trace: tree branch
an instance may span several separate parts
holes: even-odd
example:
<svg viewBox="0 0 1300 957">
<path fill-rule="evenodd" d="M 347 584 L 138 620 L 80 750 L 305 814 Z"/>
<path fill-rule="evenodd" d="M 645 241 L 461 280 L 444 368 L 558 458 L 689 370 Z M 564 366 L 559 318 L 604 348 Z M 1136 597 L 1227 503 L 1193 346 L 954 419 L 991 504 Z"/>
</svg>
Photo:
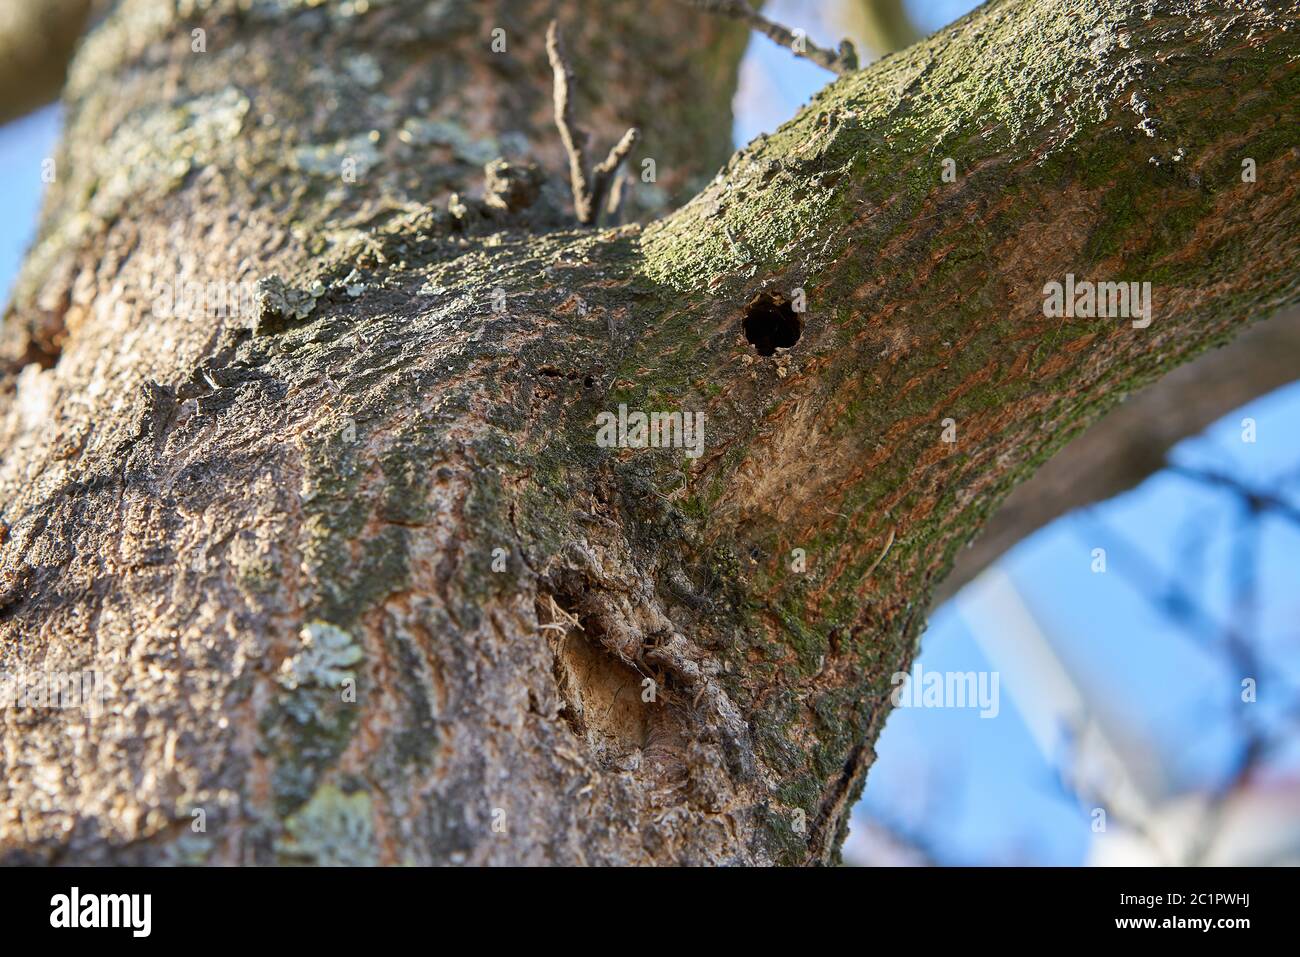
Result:
<svg viewBox="0 0 1300 957">
<path fill-rule="evenodd" d="M 57 98 L 64 81 L 66 68 L 94 5 L 93 0 L 40 0 L 40 2 L 12 2 L 0 4 L 0 92 L 0 123 L 4 123 Z"/>
<path fill-rule="evenodd" d="M 605 208 L 612 180 L 638 140 L 639 134 L 635 128 L 630 128 L 616 145 L 612 147 L 606 158 L 593 169 L 591 193 L 589 204 L 595 215 Z"/>
<path fill-rule="evenodd" d="M 748 4 L 747 0 L 678 0 L 684 4 L 712 14 L 728 17 L 743 22 L 753 29 L 767 36 L 776 43 L 789 49 L 796 55 L 805 58 L 834 73 L 845 74 L 858 69 L 858 59 L 852 43 L 847 39 L 842 40 L 837 51 L 828 51 L 816 45 L 803 34 L 769 20 Z"/>
<path fill-rule="evenodd" d="M 1118 495 L 1134 487 L 1167 464 L 1166 455 L 1177 442 L 1194 435 L 1247 402 L 1300 378 L 1300 312 L 1289 311 L 1256 325 L 1222 347 L 1206 353 L 1126 399 L 1092 427 L 1068 443 L 1026 482 L 1014 489 L 969 547 L 961 551 L 951 573 L 935 591 L 934 604 L 939 605 L 1020 541 L 1070 511 Z"/>
<path fill-rule="evenodd" d="M 546 48 L 554 79 L 554 107 L 555 121 L 568 158 L 572 193 L 578 222 L 587 223 L 592 222 L 593 214 L 589 204 L 590 188 L 586 178 L 587 165 L 585 155 L 586 134 L 576 128 L 569 87 L 572 81 L 572 70 L 563 51 L 557 21 L 552 21 L 548 26 L 546 38 Z"/>
<path fill-rule="evenodd" d="M 708 190 L 643 236 L 646 273 L 676 293 L 675 308 L 644 332 L 616 380 L 627 407 L 704 409 L 713 436 L 684 493 L 692 514 L 703 514 L 706 540 L 745 557 L 731 606 L 750 608 L 792 647 L 789 683 L 814 689 L 837 655 L 862 669 L 854 721 L 868 739 L 888 693 L 887 680 L 919 639 L 929 594 L 1007 492 L 1128 394 L 1300 297 L 1300 151 L 1283 132 L 1300 122 L 1300 101 L 1284 78 L 1300 49 L 1288 12 L 1240 3 L 1166 2 L 1156 14 L 1117 0 L 1092 7 L 1080 22 L 1078 7 L 1063 0 L 992 3 L 920 44 L 834 83 L 788 125 L 739 152 Z M 1053 316 L 1044 290 L 1068 278 L 1151 283 L 1152 323 L 1139 329 L 1126 317 Z M 793 323 L 799 334 L 792 348 L 744 360 L 748 322 Z M 747 308 L 757 294 L 797 291 L 807 299 L 807 313 L 784 317 Z M 825 807 L 839 807 L 841 789 L 861 780 L 859 763 L 846 754 L 847 769 L 831 783 L 807 769 Z M 887 559 L 874 567 L 881 537 L 897 529 Z M 750 264 L 738 267 L 730 236 L 743 243 Z"/>
<path fill-rule="evenodd" d="M 852 24 L 857 26 L 869 49 L 879 57 L 907 47 L 920 40 L 924 35 L 912 18 L 903 0 L 853 0 L 846 4 L 844 13 Z"/>
<path fill-rule="evenodd" d="M 554 109 L 556 123 L 567 155 L 576 217 L 584 225 L 595 224 L 603 208 L 611 180 L 637 141 L 639 134 L 635 128 L 628 129 L 602 162 L 596 165 L 588 178 L 585 151 L 587 134 L 575 127 L 570 89 L 572 70 L 563 50 L 558 23 L 552 20 L 547 30 L 546 47 L 554 78 Z"/>
</svg>

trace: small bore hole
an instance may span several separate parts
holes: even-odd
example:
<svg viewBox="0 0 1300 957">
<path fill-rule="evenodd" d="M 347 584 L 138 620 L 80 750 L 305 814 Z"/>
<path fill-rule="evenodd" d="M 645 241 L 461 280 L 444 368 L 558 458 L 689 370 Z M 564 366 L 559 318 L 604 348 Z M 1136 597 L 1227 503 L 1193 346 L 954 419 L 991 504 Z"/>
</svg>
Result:
<svg viewBox="0 0 1300 957">
<path fill-rule="evenodd" d="M 761 293 L 746 307 L 743 325 L 745 337 L 761 356 L 773 356 L 778 348 L 790 348 L 799 340 L 802 329 L 802 321 L 785 297 L 776 293 Z"/>
</svg>

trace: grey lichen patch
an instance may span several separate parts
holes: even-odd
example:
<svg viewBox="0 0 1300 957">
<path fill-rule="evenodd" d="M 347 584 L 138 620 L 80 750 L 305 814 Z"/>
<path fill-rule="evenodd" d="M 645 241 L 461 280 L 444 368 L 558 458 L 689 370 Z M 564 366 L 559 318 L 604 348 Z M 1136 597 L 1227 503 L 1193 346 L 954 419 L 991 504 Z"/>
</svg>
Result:
<svg viewBox="0 0 1300 957">
<path fill-rule="evenodd" d="M 282 813 L 298 807 L 312 795 L 321 775 L 345 749 L 358 716 L 357 676 L 352 668 L 364 658 L 362 650 L 349 633 L 327 622 L 315 621 L 305 624 L 300 633 L 301 646 L 297 652 L 284 661 L 275 679 L 281 690 L 264 725 L 265 737 L 277 762 L 273 780 L 278 805 Z"/>
<path fill-rule="evenodd" d="M 418 145 L 435 145 L 449 147 L 456 159 L 475 165 L 483 165 L 502 153 L 503 147 L 496 139 L 475 134 L 456 123 L 443 120 L 432 121 L 411 117 L 404 122 L 399 137 L 403 142 Z"/>
<path fill-rule="evenodd" d="M 59 287 L 50 277 L 69 267 L 70 257 L 79 247 L 98 242 L 106 228 L 126 215 L 140 216 L 145 205 L 175 193 L 195 168 L 220 165 L 221 157 L 241 135 L 250 106 L 249 98 L 232 86 L 176 104 L 157 104 L 133 113 L 113 129 L 107 141 L 86 150 L 87 161 L 59 166 L 67 169 L 67 198 L 53 206 L 52 220 L 46 223 L 15 284 L 13 302 L 20 304 L 50 294 Z M 69 131 L 69 144 L 76 142 L 75 128 Z"/>
<path fill-rule="evenodd" d="M 371 798 L 365 791 L 346 793 L 330 783 L 320 787 L 306 804 L 285 820 L 286 834 L 276 842 L 276 850 L 283 862 L 327 866 L 373 866 L 379 861 L 374 836 Z"/>
<path fill-rule="evenodd" d="M 311 622 L 304 626 L 300 635 L 303 645 L 301 652 L 284 661 L 277 679 L 281 686 L 290 690 L 306 687 L 326 689 L 343 688 L 346 682 L 356 680 L 351 667 L 363 659 L 363 652 L 348 632 L 324 622 Z"/>
<path fill-rule="evenodd" d="M 220 91 L 195 98 L 179 105 L 161 106 L 128 119 L 117 128 L 96 158 L 90 211 L 101 220 L 115 219 L 132 203 L 164 195 L 176 188 L 191 170 L 212 160 L 219 149 L 239 137 L 250 106 L 249 99 L 233 86 Z"/>
<path fill-rule="evenodd" d="M 324 294 L 326 287 L 318 283 L 308 290 L 299 289 L 288 285 L 277 275 L 273 274 L 257 280 L 255 291 L 255 307 L 253 319 L 253 330 L 256 335 L 266 335 L 282 331 L 290 325 L 307 319 L 314 310 L 317 298 Z"/>
<path fill-rule="evenodd" d="M 357 461 L 356 443 L 328 429 L 324 434 L 311 434 L 302 440 L 308 468 L 300 488 L 305 516 L 301 543 L 302 566 L 313 586 L 313 615 L 347 625 L 362 611 L 366 601 L 383 594 L 386 588 L 396 588 L 405 576 L 405 545 L 398 528 L 388 528 L 367 543 L 358 563 L 349 543 L 359 536 L 371 512 L 373 501 L 357 494 L 363 465 Z M 363 419 L 365 413 L 358 409 L 354 414 Z"/>
<path fill-rule="evenodd" d="M 367 53 L 362 53 L 347 58 L 343 63 L 350 76 L 366 87 L 375 87 L 382 81 L 383 73 L 379 63 L 375 57 Z"/>
<path fill-rule="evenodd" d="M 208 834 L 193 832 L 187 829 L 173 842 L 166 846 L 165 855 L 168 864 L 174 866 L 197 866 L 209 864 L 215 842 Z"/>
<path fill-rule="evenodd" d="M 301 11 L 321 9 L 332 18 L 338 20 L 346 20 L 366 13 L 372 5 L 382 2 L 382 0 L 241 0 L 241 5 L 254 18 L 265 20 L 281 19 Z"/>
<path fill-rule="evenodd" d="M 312 175 L 338 179 L 340 183 L 365 176 L 379 161 L 380 157 L 377 145 L 377 138 L 368 131 L 328 144 L 310 144 L 297 148 L 292 155 L 292 162 L 297 169 Z"/>
</svg>

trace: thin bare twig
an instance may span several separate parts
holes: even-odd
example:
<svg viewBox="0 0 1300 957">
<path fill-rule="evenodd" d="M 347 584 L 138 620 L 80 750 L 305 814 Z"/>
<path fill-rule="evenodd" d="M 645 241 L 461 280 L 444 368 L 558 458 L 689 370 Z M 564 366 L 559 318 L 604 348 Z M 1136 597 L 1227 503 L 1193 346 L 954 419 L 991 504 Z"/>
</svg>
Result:
<svg viewBox="0 0 1300 957">
<path fill-rule="evenodd" d="M 590 214 L 584 202 L 588 192 L 585 169 L 585 134 L 575 130 L 573 119 L 573 108 L 569 93 L 569 85 L 573 74 L 562 49 L 557 21 L 552 21 L 547 30 L 546 47 L 554 78 L 553 94 L 555 119 L 569 162 L 572 189 L 578 220 L 585 223 L 584 214 Z"/>
<path fill-rule="evenodd" d="M 797 33 L 782 25 L 769 20 L 752 8 L 746 0 L 678 0 L 684 4 L 708 13 L 737 19 L 767 36 L 775 42 L 790 49 L 795 55 L 803 57 L 839 75 L 855 71 L 858 67 L 858 58 L 853 44 L 847 39 L 842 40 L 836 53 L 814 45 L 801 31 Z"/>
<path fill-rule="evenodd" d="M 629 129 L 601 163 L 595 166 L 588 177 L 585 149 L 588 135 L 575 126 L 570 89 L 572 70 L 562 47 L 558 23 L 552 20 L 547 30 L 546 47 L 554 78 L 554 108 L 556 123 L 569 161 L 570 177 L 576 216 L 579 222 L 585 225 L 595 224 L 601 212 L 611 181 L 637 141 L 639 134 L 635 128 Z"/>
<path fill-rule="evenodd" d="M 629 128 L 621 139 L 610 151 L 605 159 L 592 170 L 592 182 L 590 202 L 594 214 L 598 214 L 605 205 L 610 186 L 619 168 L 629 154 L 639 138 L 639 131 L 635 128 Z"/>
<path fill-rule="evenodd" d="M 627 180 L 626 174 L 620 172 L 613 176 L 605 211 L 610 221 L 616 224 L 620 222 L 621 208 Z"/>
</svg>

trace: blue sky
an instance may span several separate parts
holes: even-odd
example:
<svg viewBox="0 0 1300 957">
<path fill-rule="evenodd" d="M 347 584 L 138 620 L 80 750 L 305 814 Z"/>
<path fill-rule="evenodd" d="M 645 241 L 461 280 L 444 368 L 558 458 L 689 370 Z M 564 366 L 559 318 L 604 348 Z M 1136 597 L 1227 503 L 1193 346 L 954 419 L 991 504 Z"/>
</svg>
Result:
<svg viewBox="0 0 1300 957">
<path fill-rule="evenodd" d="M 61 112 L 57 107 L 49 107 L 0 127 L 0 198 L 0 303 L 7 302 L 18 267 L 34 235 L 43 189 L 41 178 L 41 160 L 53 154 L 59 131 Z"/>
</svg>

